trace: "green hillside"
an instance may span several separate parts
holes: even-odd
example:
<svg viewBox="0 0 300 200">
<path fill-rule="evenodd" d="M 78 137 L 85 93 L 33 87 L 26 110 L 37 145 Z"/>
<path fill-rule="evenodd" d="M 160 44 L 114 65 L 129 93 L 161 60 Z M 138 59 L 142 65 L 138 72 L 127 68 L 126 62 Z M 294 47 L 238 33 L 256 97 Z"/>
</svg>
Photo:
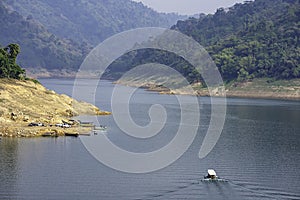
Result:
<svg viewBox="0 0 300 200">
<path fill-rule="evenodd" d="M 300 42 L 299 38 L 300 34 L 300 7 L 299 0 L 257 0 L 253 2 L 247 2 L 243 4 L 237 4 L 227 10 L 221 8 L 213 15 L 209 15 L 198 19 L 192 18 L 185 21 L 180 21 L 172 28 L 180 31 L 192 37 L 201 44 L 207 47 L 207 48 L 221 72 L 225 80 L 242 80 L 265 77 L 280 79 L 285 79 L 300 78 L 300 65 L 299 61 L 300 53 Z"/>
<path fill-rule="evenodd" d="M 299 42 L 300 30 L 300 7 L 299 0 L 257 0 L 253 2 L 248 1 L 243 4 L 238 4 L 228 9 L 219 8 L 214 15 L 200 15 L 199 19 L 193 18 L 184 21 L 180 21 L 171 28 L 192 37 L 207 49 L 218 67 L 224 80 L 228 82 L 233 80 L 242 81 L 258 78 L 287 79 L 300 78 L 300 46 Z M 113 77 L 118 78 L 121 73 L 114 72 L 114 68 L 121 71 L 127 70 L 134 66 L 146 63 L 150 61 L 168 65 L 176 69 L 188 78 L 188 82 L 195 82 L 201 79 L 195 70 L 191 69 L 189 65 L 181 59 L 170 54 L 168 55 L 164 52 L 149 50 L 141 50 L 136 53 L 129 53 L 112 64 L 109 73 L 105 73 L 109 77 Z"/>
<path fill-rule="evenodd" d="M 16 43 L 20 45 L 22 53 L 18 57 L 18 63 L 23 67 L 45 68 L 52 69 L 69 69 L 73 70 L 77 68 L 83 57 L 88 51 L 88 47 L 80 46 L 71 40 L 61 39 L 46 30 L 46 28 L 34 20 L 29 18 L 25 19 L 17 12 L 13 12 L 8 9 L 0 2 L 0 25 L 1 29 L 0 36 L 0 44 L 5 46 L 11 43 Z"/>
<path fill-rule="evenodd" d="M 1 29 L 0 36 L 0 44 L 5 46 L 11 43 L 15 43 L 20 45 L 22 52 L 18 58 L 18 64 L 25 68 L 30 68 L 32 72 L 46 72 L 44 69 L 58 73 L 62 71 L 76 71 L 87 54 L 95 45 L 113 34 L 126 30 L 138 27 L 158 26 L 169 27 L 185 16 L 179 16 L 175 14 L 168 14 L 158 13 L 151 9 L 146 7 L 140 3 L 133 2 L 129 0 L 74 0 L 5 0 L 0 2 L 0 25 Z"/>
<path fill-rule="evenodd" d="M 142 27 L 170 27 L 180 19 L 184 19 L 187 17 L 174 14 L 169 14 L 159 13 L 139 3 L 129 0 L 5 0 L 5 3 L 25 17 L 34 18 L 43 24 L 49 31 L 62 38 L 69 38 L 78 42 L 86 42 L 95 45 L 112 35 L 130 29 Z"/>
</svg>

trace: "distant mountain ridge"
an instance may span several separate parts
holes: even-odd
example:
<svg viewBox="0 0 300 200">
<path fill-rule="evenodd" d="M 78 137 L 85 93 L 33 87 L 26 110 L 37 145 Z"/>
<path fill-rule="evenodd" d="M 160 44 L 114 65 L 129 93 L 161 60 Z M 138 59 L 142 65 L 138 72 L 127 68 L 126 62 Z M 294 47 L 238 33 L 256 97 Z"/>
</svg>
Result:
<svg viewBox="0 0 300 200">
<path fill-rule="evenodd" d="M 159 13 L 139 3 L 129 0 L 47 0 L 5 0 L 5 3 L 25 17 L 33 18 L 37 20 L 47 28 L 47 30 L 62 38 L 69 38 L 79 43 L 86 42 L 95 45 L 114 34 L 130 29 L 144 27 L 162 27 L 169 28 L 178 21 L 176 20 L 188 18 L 185 16 L 180 16 L 176 14 L 171 14 Z"/>
<path fill-rule="evenodd" d="M 0 2 L 0 25 L 1 29 L 0 34 L 0 45 L 6 46 L 11 43 L 16 43 L 20 45 L 20 54 L 17 60 L 18 64 L 25 68 L 34 68 L 36 71 L 39 68 L 58 69 L 56 70 L 67 69 L 74 70 L 81 63 L 83 56 L 89 51 L 90 47 L 82 45 L 70 40 L 62 39 L 47 31 L 45 27 L 30 17 L 26 19 L 17 12 L 10 10 Z"/>
<path fill-rule="evenodd" d="M 55 74 L 57 76 L 67 76 L 71 72 L 76 72 L 84 58 L 93 47 L 108 37 L 119 32 L 133 28 L 154 26 L 169 27 L 175 23 L 178 19 L 186 18 L 186 16 L 180 16 L 176 14 L 169 14 L 159 13 L 139 3 L 134 2 L 130 0 L 31 0 L 4 0 L 0 2 L 0 24 L 1 28 L 0 37 L 0 45 L 5 46 L 11 43 L 15 43 L 20 44 L 21 52 L 18 58 L 18 64 L 35 74 L 43 74 L 47 76 Z M 50 71 L 54 72 L 49 74 Z"/>
</svg>

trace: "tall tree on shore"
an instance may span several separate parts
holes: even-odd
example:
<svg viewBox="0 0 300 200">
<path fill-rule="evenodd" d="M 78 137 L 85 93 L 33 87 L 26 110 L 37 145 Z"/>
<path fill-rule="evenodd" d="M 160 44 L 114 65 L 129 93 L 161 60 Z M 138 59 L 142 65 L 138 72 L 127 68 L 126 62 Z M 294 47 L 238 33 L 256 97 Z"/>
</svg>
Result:
<svg viewBox="0 0 300 200">
<path fill-rule="evenodd" d="M 17 57 L 20 52 L 20 46 L 17 44 L 13 43 L 3 48 L 2 49 L 0 45 L 0 78 L 6 78 L 21 79 L 25 77 L 25 70 L 23 69 L 16 63 Z"/>
</svg>

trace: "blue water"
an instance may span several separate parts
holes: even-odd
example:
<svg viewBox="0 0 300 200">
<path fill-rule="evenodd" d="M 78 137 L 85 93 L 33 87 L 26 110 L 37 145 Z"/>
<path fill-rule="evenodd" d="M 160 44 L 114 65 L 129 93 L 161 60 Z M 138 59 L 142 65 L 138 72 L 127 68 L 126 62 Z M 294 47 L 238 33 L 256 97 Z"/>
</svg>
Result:
<svg viewBox="0 0 300 200">
<path fill-rule="evenodd" d="M 228 99 L 228 105 L 225 125 L 221 136 L 217 144 L 207 157 L 200 160 L 197 155 L 210 119 L 210 98 L 199 98 L 201 115 L 201 120 L 197 136 L 194 142 L 185 154 L 173 164 L 161 170 L 145 174 L 128 174 L 111 169 L 99 162 L 92 156 L 87 151 L 79 138 L 37 138 L 25 139 L 1 138 L 0 143 L 0 199 L 106 199 L 110 200 L 121 199 L 247 199 L 300 199 L 300 174 L 299 170 L 300 158 L 299 136 L 300 132 L 300 103 L 296 101 L 264 100 L 252 99 Z M 134 139 L 124 134 L 116 125 L 112 116 L 99 117 L 100 122 L 108 126 L 107 135 L 111 141 L 121 147 L 134 152 L 152 151 L 165 145 L 173 138 L 180 119 L 178 103 L 174 96 L 156 94 L 139 89 L 134 95 L 130 109 L 133 118 L 137 124 L 145 125 L 149 122 L 148 111 L 150 105 L 159 103 L 165 106 L 168 113 L 168 118 L 166 126 L 159 135 L 147 140 Z M 112 89 L 114 85 L 106 81 L 101 81 L 100 85 L 95 93 L 96 105 L 105 110 L 111 110 L 110 99 Z M 73 80 L 42 79 L 41 82 L 47 87 L 61 93 L 72 94 Z M 228 182 L 209 183 L 200 181 L 208 168 L 214 168 L 220 177 L 227 178 Z M 81 84 L 87 87 L 96 83 L 95 80 L 82 80 Z"/>
</svg>

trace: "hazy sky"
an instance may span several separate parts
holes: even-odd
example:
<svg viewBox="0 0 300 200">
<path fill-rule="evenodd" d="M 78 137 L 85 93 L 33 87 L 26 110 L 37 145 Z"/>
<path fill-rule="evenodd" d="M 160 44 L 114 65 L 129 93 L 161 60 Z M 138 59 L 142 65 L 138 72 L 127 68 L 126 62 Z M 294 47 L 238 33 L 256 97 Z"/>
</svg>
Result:
<svg viewBox="0 0 300 200">
<path fill-rule="evenodd" d="M 173 12 L 181 14 L 189 14 L 189 15 L 193 14 L 206 13 L 206 14 L 215 12 L 217 8 L 224 7 L 229 7 L 235 4 L 236 3 L 241 3 L 245 0 L 133 0 L 138 2 L 142 2 L 149 7 L 153 8 L 155 10 L 162 12 Z"/>
</svg>

